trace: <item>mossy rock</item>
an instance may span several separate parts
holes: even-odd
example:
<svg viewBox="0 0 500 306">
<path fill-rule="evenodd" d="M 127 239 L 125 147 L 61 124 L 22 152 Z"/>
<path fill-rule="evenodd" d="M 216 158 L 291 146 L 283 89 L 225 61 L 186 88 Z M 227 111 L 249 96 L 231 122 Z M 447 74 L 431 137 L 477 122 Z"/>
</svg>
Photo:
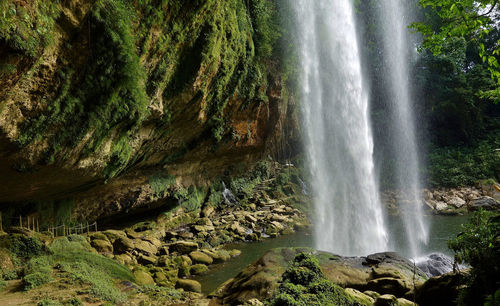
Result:
<svg viewBox="0 0 500 306">
<path fill-rule="evenodd" d="M 177 252 L 181 254 L 189 254 L 189 253 L 198 249 L 198 245 L 196 242 L 186 241 L 177 241 L 169 245 L 169 249 L 173 252 Z"/>
<path fill-rule="evenodd" d="M 184 291 L 193 292 L 201 293 L 201 284 L 198 282 L 194 280 L 186 279 L 179 279 L 176 284 L 175 288 L 180 288 L 186 290 Z"/>
<path fill-rule="evenodd" d="M 154 279 L 153 278 L 150 274 L 146 272 L 141 270 L 138 270 L 133 272 L 133 274 L 137 284 L 140 285 L 154 285 L 155 283 Z"/>
<path fill-rule="evenodd" d="M 385 294 L 380 296 L 375 300 L 374 306 L 397 306 L 398 304 L 398 299 L 393 295 L 388 294 Z"/>
<path fill-rule="evenodd" d="M 208 267 L 206 265 L 202 264 L 196 264 L 192 266 L 191 265 L 190 271 L 191 275 L 200 275 L 206 273 L 208 271 Z"/>
<path fill-rule="evenodd" d="M 90 234 L 90 236 L 89 236 L 91 240 L 108 240 L 108 237 L 104 234 L 101 232 L 98 232 Z"/>
<path fill-rule="evenodd" d="M 107 240 L 95 239 L 91 241 L 91 246 L 95 248 L 99 253 L 112 254 L 113 252 L 113 245 Z"/>
<path fill-rule="evenodd" d="M 134 241 L 125 236 L 117 236 L 119 237 L 115 237 L 113 244 L 114 251 L 119 254 L 121 254 L 133 250 L 135 247 Z"/>
<path fill-rule="evenodd" d="M 202 252 L 198 251 L 194 251 L 189 254 L 189 255 L 191 259 L 192 259 L 194 263 L 197 263 L 209 265 L 213 263 L 213 258 L 206 254 Z"/>
<path fill-rule="evenodd" d="M 125 232 L 120 230 L 115 230 L 112 229 L 102 232 L 107 238 L 111 243 L 114 243 L 117 239 L 125 237 L 125 238 L 127 237 Z"/>
<path fill-rule="evenodd" d="M 346 288 L 345 291 L 347 294 L 351 296 L 362 305 L 373 305 L 375 300 L 375 299 L 370 296 L 355 289 L 351 288 Z"/>
</svg>

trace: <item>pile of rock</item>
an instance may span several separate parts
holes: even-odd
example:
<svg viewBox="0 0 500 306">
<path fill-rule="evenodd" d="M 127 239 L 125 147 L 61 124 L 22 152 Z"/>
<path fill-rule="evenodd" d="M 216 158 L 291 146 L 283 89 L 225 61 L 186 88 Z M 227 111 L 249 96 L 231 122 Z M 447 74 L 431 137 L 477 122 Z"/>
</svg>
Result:
<svg viewBox="0 0 500 306">
<path fill-rule="evenodd" d="M 422 192 L 422 202 L 428 210 L 434 214 L 445 215 L 462 215 L 471 211 L 475 211 L 481 208 L 488 210 L 500 210 L 500 194 L 496 189 L 485 186 L 479 187 L 444 188 L 429 190 L 425 188 Z M 396 191 L 386 191 L 382 193 L 382 201 L 387 207 L 390 213 L 397 215 L 405 206 L 405 204 L 413 204 L 404 192 Z"/>
<path fill-rule="evenodd" d="M 281 234 L 287 234 L 309 226 L 306 216 L 300 211 L 287 205 L 286 202 L 269 199 L 242 207 L 238 207 L 217 211 L 210 206 L 206 207 L 194 217 L 187 214 L 178 213 L 175 219 L 186 220 L 190 222 L 180 222 L 177 227 L 171 228 L 173 216 L 159 218 L 156 222 L 150 222 L 140 223 L 124 230 L 108 230 L 90 234 L 88 238 L 91 245 L 100 253 L 130 267 L 133 271 L 138 283 L 143 284 L 155 284 L 163 286 L 181 288 L 187 291 L 201 292 L 201 285 L 194 280 L 184 279 L 190 276 L 206 273 L 209 269 L 210 265 L 224 262 L 241 253 L 237 250 L 226 250 L 221 247 L 229 242 L 240 241 L 256 241 L 269 237 L 275 237 Z"/>
<path fill-rule="evenodd" d="M 473 187 L 464 187 L 460 188 L 448 189 L 424 190 L 424 199 L 427 207 L 437 214 L 448 215 L 464 214 L 469 211 L 475 211 L 481 208 L 488 210 L 496 210 L 500 209 L 500 202 L 489 196 L 481 189 Z"/>
</svg>

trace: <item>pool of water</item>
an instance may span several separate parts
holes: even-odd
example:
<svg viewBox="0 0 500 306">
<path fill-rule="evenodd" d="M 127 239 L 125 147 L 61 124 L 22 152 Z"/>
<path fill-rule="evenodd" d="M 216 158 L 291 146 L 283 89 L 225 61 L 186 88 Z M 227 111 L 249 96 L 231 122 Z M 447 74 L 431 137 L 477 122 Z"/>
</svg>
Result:
<svg viewBox="0 0 500 306">
<path fill-rule="evenodd" d="M 224 282 L 238 274 L 243 268 L 252 263 L 264 255 L 270 249 L 281 247 L 313 247 L 314 243 L 312 235 L 306 231 L 296 233 L 276 238 L 264 240 L 260 242 L 231 244 L 226 246 L 227 249 L 238 249 L 242 251 L 241 255 L 222 264 L 212 265 L 208 274 L 194 278 L 201 283 L 203 293 L 208 294 L 212 292 Z M 427 217 L 430 224 L 430 237 L 429 242 L 422 251 L 422 255 L 438 252 L 452 256 L 452 252 L 447 248 L 447 241 L 457 235 L 460 231 L 461 225 L 467 221 L 468 216 L 437 216 L 431 215 Z M 401 235 L 394 235 L 393 240 L 394 245 L 402 243 L 404 227 L 397 217 L 390 217 L 389 223 L 394 233 L 401 233 Z"/>
</svg>

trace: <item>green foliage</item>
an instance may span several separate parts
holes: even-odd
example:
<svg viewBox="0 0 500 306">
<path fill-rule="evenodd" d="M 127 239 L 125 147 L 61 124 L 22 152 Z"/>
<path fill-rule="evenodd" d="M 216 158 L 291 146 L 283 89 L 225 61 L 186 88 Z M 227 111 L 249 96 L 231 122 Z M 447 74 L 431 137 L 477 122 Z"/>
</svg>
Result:
<svg viewBox="0 0 500 306">
<path fill-rule="evenodd" d="M 75 298 L 72 298 L 66 302 L 68 305 L 73 306 L 82 306 L 84 305 L 82 301 L 77 297 L 73 297 Z"/>
<path fill-rule="evenodd" d="M 142 293 L 148 296 L 153 300 L 158 301 L 166 300 L 166 301 L 170 302 L 173 300 L 179 300 L 183 298 L 183 293 L 177 290 L 172 288 L 162 287 L 154 285 L 144 285 L 138 290 Z"/>
<path fill-rule="evenodd" d="M 6 241 L 6 248 L 10 250 L 12 254 L 23 259 L 27 259 L 47 253 L 47 250 L 43 243 L 37 239 L 33 237 L 28 237 L 24 235 L 18 234 L 10 234 Z"/>
<path fill-rule="evenodd" d="M 92 248 L 84 237 L 77 235 L 69 235 L 71 236 L 58 238 L 51 243 L 46 253 L 35 252 L 31 252 L 31 257 L 26 264 L 23 282 L 25 290 L 29 290 L 44 284 L 53 280 L 53 267 L 57 267 L 60 271 L 65 273 L 74 282 L 82 284 L 90 285 L 89 293 L 93 296 L 102 300 L 118 303 L 125 301 L 125 295 L 118 289 L 114 285 L 115 279 L 133 282 L 134 278 L 129 269 L 113 260 L 98 254 L 91 252 Z"/>
<path fill-rule="evenodd" d="M 463 231 L 454 239 L 448 242 L 450 248 L 456 253 L 455 258 L 460 263 L 468 263 L 472 268 L 468 276 L 466 276 L 466 286 L 460 297 L 460 305 L 471 305 L 486 301 L 488 295 L 492 300 L 497 294 L 495 293 L 500 286 L 500 281 L 498 277 L 500 274 L 500 214 L 497 212 L 480 211 L 473 214 L 469 223 L 463 226 Z"/>
<path fill-rule="evenodd" d="M 190 186 L 187 192 L 183 197 L 181 205 L 185 210 L 185 211 L 190 212 L 194 211 L 200 208 L 204 202 L 207 193 L 205 189 L 201 187 Z"/>
<path fill-rule="evenodd" d="M 47 297 L 46 297 L 37 303 L 37 306 L 59 306 L 62 305 L 58 302 L 51 299 Z"/>
<path fill-rule="evenodd" d="M 0 1 L 0 40 L 4 41 L 9 47 L 15 50 L 25 52 L 30 56 L 34 57 L 41 48 L 47 46 L 52 40 L 54 24 L 60 13 L 61 9 L 59 5 L 59 1 L 35 0 L 23 5 L 19 2 L 11 1 Z"/>
<path fill-rule="evenodd" d="M 4 278 L 0 276 L 0 292 L 5 288 L 7 284 L 6 280 L 2 279 Z"/>
<path fill-rule="evenodd" d="M 53 280 L 51 276 L 48 274 L 40 272 L 33 272 L 35 273 L 28 274 L 23 278 L 23 282 L 24 290 L 27 291 L 33 289 L 49 282 Z"/>
<path fill-rule="evenodd" d="M 162 197 L 168 189 L 170 187 L 174 185 L 175 185 L 176 181 L 175 176 L 174 176 L 167 174 L 165 175 L 161 174 L 157 174 L 150 177 L 149 178 L 149 183 L 154 192 L 155 192 L 156 196 Z"/>
<path fill-rule="evenodd" d="M 459 37 L 463 37 L 468 40 L 478 40 L 488 35 L 492 30 L 496 30 L 496 12 L 498 1 L 494 0 L 483 0 L 479 1 L 471 0 L 419 0 L 420 4 L 425 8 L 427 8 L 430 14 L 433 14 L 441 21 L 437 24 L 423 23 L 413 23 L 413 28 L 424 35 L 423 47 L 429 49 L 435 54 L 440 54 L 443 50 L 443 45 L 449 41 Z M 498 59 L 500 52 L 500 45 L 498 42 L 490 48 L 486 48 L 484 43 L 480 43 L 479 54 L 483 62 L 487 64 L 490 70 L 492 78 L 496 80 L 498 85 L 500 85 L 500 65 Z"/>
<path fill-rule="evenodd" d="M 335 285 L 324 276 L 318 261 L 313 255 L 305 253 L 298 254 L 282 276 L 283 281 L 274 297 L 270 301 L 265 304 L 270 305 L 296 306 L 320 305 L 362 305 L 351 297 L 340 287 Z"/>
<path fill-rule="evenodd" d="M 482 141 L 477 146 L 463 147 L 433 147 L 428 157 L 429 167 L 429 181 L 431 185 L 436 187 L 443 186 L 448 187 L 471 186 L 475 184 L 480 180 L 493 178 L 500 181 L 500 151 L 496 150 L 500 148 L 500 140 L 494 134 L 492 137 Z"/>
<path fill-rule="evenodd" d="M 145 74 L 137 55 L 132 23 L 135 19 L 134 12 L 121 1 L 115 0 L 98 0 L 92 7 L 89 19 L 90 23 L 91 48 L 92 52 L 89 56 L 89 61 L 83 73 L 83 78 L 76 87 L 72 83 L 75 79 L 74 72 L 69 68 L 60 72 L 59 76 L 62 85 L 56 97 L 48 107 L 45 113 L 27 123 L 18 139 L 18 143 L 23 146 L 40 139 L 48 130 L 55 131 L 54 135 L 49 141 L 49 148 L 46 152 L 46 162 L 53 162 L 55 154 L 67 145 L 74 145 L 88 133 L 92 134 L 83 152 L 90 154 L 99 149 L 105 138 L 109 137 L 113 129 L 123 130 L 112 146 L 111 158 L 104 174 L 109 178 L 123 170 L 129 161 L 132 153 L 130 142 L 130 132 L 138 128 L 148 113 L 147 107 L 148 101 L 144 86 Z"/>
</svg>

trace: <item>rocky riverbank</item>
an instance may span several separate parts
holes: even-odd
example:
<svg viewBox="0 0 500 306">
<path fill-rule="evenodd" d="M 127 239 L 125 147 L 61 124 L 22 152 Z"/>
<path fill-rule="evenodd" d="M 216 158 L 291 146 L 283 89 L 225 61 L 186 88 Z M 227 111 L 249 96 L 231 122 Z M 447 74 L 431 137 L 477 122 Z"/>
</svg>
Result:
<svg viewBox="0 0 500 306">
<path fill-rule="evenodd" d="M 422 190 L 423 205 L 428 212 L 439 215 L 463 215 L 480 209 L 491 210 L 500 210 L 500 192 L 496 187 L 494 182 L 483 182 L 477 186 L 469 187 L 452 188 L 426 189 Z M 405 204 L 409 203 L 409 199 L 406 198 L 404 192 L 392 191 L 386 191 L 382 193 L 382 200 L 388 208 L 391 214 L 397 215 Z"/>
<path fill-rule="evenodd" d="M 343 288 L 345 294 L 354 300 L 355 305 L 415 305 L 414 301 L 428 301 L 431 296 L 435 297 L 437 289 L 447 290 L 451 294 L 450 298 L 456 297 L 457 289 L 456 274 L 451 274 L 435 278 L 428 279 L 425 273 L 407 259 L 395 253 L 390 252 L 373 254 L 365 257 L 343 257 L 328 253 L 305 248 L 282 248 L 271 250 L 253 264 L 247 267 L 235 277 L 222 284 L 211 296 L 213 304 L 236 305 L 262 305 L 262 301 L 269 300 L 275 295 L 290 264 L 298 254 L 303 253 L 311 254 L 318 260 L 322 273 L 332 283 Z"/>
<path fill-rule="evenodd" d="M 71 295 L 77 295 L 84 303 L 95 303 L 101 301 L 111 301 L 134 305 L 140 302 L 152 302 L 160 304 L 183 303 L 188 305 L 209 303 L 201 293 L 201 284 L 191 278 L 201 274 L 210 273 L 211 265 L 222 263 L 240 254 L 240 250 L 223 248 L 226 244 L 240 241 L 254 242 L 291 233 L 307 228 L 309 224 L 306 214 L 309 199 L 301 190 L 300 182 L 290 178 L 290 173 L 298 171 L 289 167 L 282 168 L 275 176 L 252 185 L 252 189 L 247 197 L 241 198 L 226 189 L 222 192 L 221 205 L 213 205 L 213 201 L 206 201 L 202 207 L 193 211 L 185 210 L 182 205 L 144 221 L 124 228 L 106 230 L 63 237 L 54 237 L 52 232 L 38 233 L 19 228 L 10 228 L 10 235 L 0 236 L 0 250 L 4 250 L 2 262 L 18 261 L 18 266 L 11 265 L 0 268 L 0 280 L 6 279 L 3 302 L 7 303 L 18 298 L 35 305 L 41 298 L 41 292 L 47 291 L 46 297 L 64 304 Z M 95 295 L 92 288 L 75 293 L 76 288 L 66 285 L 67 289 L 56 289 L 76 277 L 86 287 L 89 281 L 78 278 L 84 271 L 68 269 L 66 265 L 82 267 L 94 265 L 93 261 L 104 263 L 106 268 L 123 270 L 121 283 L 104 290 L 115 290 L 115 296 Z M 71 256 L 61 265 L 59 254 L 72 254 L 76 248 L 83 255 L 84 259 L 77 257 L 74 262 Z M 23 249 L 39 244 L 42 251 L 26 256 L 24 251 L 18 254 L 19 246 Z M 44 280 L 31 285 L 30 281 L 31 274 L 44 275 Z M 25 287 L 30 289 L 22 294 L 18 292 L 17 287 Z M 126 292 L 127 298 L 118 292 Z M 45 263 L 40 269 L 38 262 Z"/>
</svg>

